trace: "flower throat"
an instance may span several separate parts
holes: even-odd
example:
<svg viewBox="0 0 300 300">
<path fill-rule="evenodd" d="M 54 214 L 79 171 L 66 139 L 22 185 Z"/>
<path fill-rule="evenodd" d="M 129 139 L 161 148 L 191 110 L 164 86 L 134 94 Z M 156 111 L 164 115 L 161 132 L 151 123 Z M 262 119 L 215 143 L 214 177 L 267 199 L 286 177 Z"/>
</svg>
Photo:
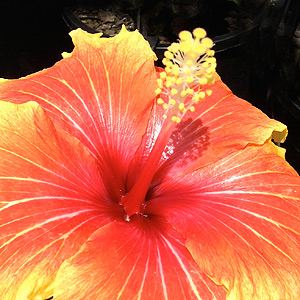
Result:
<svg viewBox="0 0 300 300">
<path fill-rule="evenodd" d="M 157 80 L 158 86 L 155 92 L 157 96 L 156 99 L 158 105 L 162 105 L 164 112 L 163 116 L 164 121 L 159 134 L 145 164 L 142 169 L 140 174 L 130 191 L 126 195 L 122 197 L 120 204 L 124 207 L 126 214 L 126 220 L 129 221 L 131 216 L 135 214 L 142 214 L 145 206 L 145 198 L 150 184 L 155 173 L 162 154 L 177 123 L 179 123 L 187 111 L 194 112 L 198 103 L 204 100 L 206 96 L 210 96 L 212 92 L 207 86 L 214 83 L 214 75 L 216 68 L 216 60 L 214 56 L 213 41 L 206 36 L 206 31 L 201 28 L 195 28 L 191 34 L 189 31 L 183 31 L 179 33 L 179 42 L 171 44 L 165 52 L 165 56 L 162 62 L 165 66 L 164 71 L 160 72 L 159 77 Z"/>
</svg>

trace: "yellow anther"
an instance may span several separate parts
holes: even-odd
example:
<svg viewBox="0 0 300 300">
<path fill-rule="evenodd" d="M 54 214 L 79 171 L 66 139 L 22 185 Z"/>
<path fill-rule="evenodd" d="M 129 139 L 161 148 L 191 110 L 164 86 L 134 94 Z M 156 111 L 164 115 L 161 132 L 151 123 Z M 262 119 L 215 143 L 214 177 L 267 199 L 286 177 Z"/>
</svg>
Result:
<svg viewBox="0 0 300 300">
<path fill-rule="evenodd" d="M 170 105 L 175 105 L 176 103 L 177 102 L 173 99 L 170 99 L 169 102 Z"/>
<path fill-rule="evenodd" d="M 186 90 L 187 94 L 192 95 L 194 92 L 194 90 L 190 88 L 189 88 Z"/>
<path fill-rule="evenodd" d="M 173 64 L 170 60 L 168 60 L 165 65 L 166 65 L 166 67 L 172 68 Z"/>
<path fill-rule="evenodd" d="M 160 87 L 161 86 L 163 81 L 161 81 L 163 80 L 159 78 L 158 80 L 157 78 L 157 83 L 159 86 Z"/>
<path fill-rule="evenodd" d="M 209 74 L 214 73 L 215 72 L 215 68 L 212 66 L 208 68 L 207 67 L 206 73 Z"/>
<path fill-rule="evenodd" d="M 185 83 L 190 84 L 194 81 L 194 77 L 193 76 L 189 76 L 185 79 Z"/>
<path fill-rule="evenodd" d="M 194 51 L 199 55 L 201 55 L 205 53 L 206 49 L 202 44 L 198 44 L 194 47 Z"/>
<path fill-rule="evenodd" d="M 206 61 L 202 63 L 202 67 L 206 69 L 209 67 L 209 63 Z"/>
<path fill-rule="evenodd" d="M 180 70 L 173 70 L 172 74 L 177 77 L 178 75 L 179 77 L 180 71 Z M 174 82 L 175 82 L 175 81 L 174 80 Z"/>
<path fill-rule="evenodd" d="M 213 41 L 209 38 L 208 37 L 201 40 L 201 41 L 204 47 L 209 48 L 211 48 L 213 45 Z"/>
<path fill-rule="evenodd" d="M 210 56 L 214 56 L 215 55 L 215 51 L 210 49 L 209 48 L 206 52 L 207 55 Z"/>
<path fill-rule="evenodd" d="M 162 80 L 166 78 L 167 75 L 166 72 L 161 72 L 160 75 L 160 77 Z"/>
<path fill-rule="evenodd" d="M 168 51 L 175 53 L 177 53 L 179 50 L 179 43 L 173 43 L 168 47 Z"/>
<path fill-rule="evenodd" d="M 180 50 L 184 52 L 189 52 L 191 49 L 191 43 L 184 42 L 180 44 Z"/>
<path fill-rule="evenodd" d="M 187 69 L 183 72 L 187 75 L 189 75 L 191 73 L 191 69 Z"/>
<path fill-rule="evenodd" d="M 181 78 L 177 78 L 175 82 L 176 85 L 178 85 L 182 83 L 182 79 Z"/>
<path fill-rule="evenodd" d="M 166 66 L 165 69 L 166 72 L 169 76 L 172 72 L 172 69 L 170 67 Z"/>
<path fill-rule="evenodd" d="M 215 82 L 215 78 L 211 77 L 209 78 L 208 79 L 208 84 L 214 84 Z"/>
<path fill-rule="evenodd" d="M 172 82 L 175 83 L 176 81 L 176 77 L 172 76 L 174 77 L 171 77 Z"/>
<path fill-rule="evenodd" d="M 179 110 L 182 110 L 180 111 L 184 110 L 185 106 L 184 107 L 184 103 L 180 103 L 178 106 Z"/>
<path fill-rule="evenodd" d="M 168 77 L 165 84 L 167 88 L 170 88 L 173 84 L 171 79 L 169 78 Z"/>
<path fill-rule="evenodd" d="M 162 98 L 158 98 L 157 101 L 158 104 L 160 105 L 164 104 L 164 102 Z"/>
<path fill-rule="evenodd" d="M 197 38 L 204 38 L 206 35 L 206 31 L 204 29 L 200 28 L 195 28 L 193 31 L 193 35 Z"/>
<path fill-rule="evenodd" d="M 188 65 L 186 66 L 190 66 L 194 63 L 193 62 L 192 60 L 187 60 L 186 64 Z"/>
<path fill-rule="evenodd" d="M 179 117 L 173 116 L 172 116 L 171 120 L 177 123 L 179 123 L 181 120 Z"/>
<path fill-rule="evenodd" d="M 202 92 L 199 92 L 198 96 L 199 94 L 199 100 L 203 100 L 205 97 L 205 92 L 201 91 Z"/>
<path fill-rule="evenodd" d="M 214 57 L 210 57 L 206 58 L 206 60 L 208 63 L 215 64 L 216 62 L 216 58 Z"/>
<path fill-rule="evenodd" d="M 192 38 L 192 34 L 188 31 L 181 31 L 178 36 L 179 36 L 180 39 L 184 41 L 191 40 Z"/>
<path fill-rule="evenodd" d="M 183 90 L 185 91 L 181 91 L 181 97 L 185 97 L 187 95 L 187 91 Z"/>
<path fill-rule="evenodd" d="M 162 62 L 165 66 L 169 61 L 167 58 L 163 58 L 162 61 Z"/>
<path fill-rule="evenodd" d="M 179 66 L 177 64 L 173 64 L 172 67 L 173 70 L 179 70 Z"/>
<path fill-rule="evenodd" d="M 212 93 L 212 90 L 206 90 L 206 93 L 209 97 Z"/>
<path fill-rule="evenodd" d="M 214 51 L 210 49 L 213 45 L 213 41 L 206 36 L 206 30 L 197 27 L 192 33 L 188 31 L 183 31 L 179 34 L 180 42 L 171 44 L 165 52 L 165 56 L 162 62 L 165 66 L 164 72 L 161 72 L 157 81 L 158 87 L 155 92 L 158 95 L 162 93 L 167 96 L 166 101 L 159 97 L 156 102 L 162 105 L 165 110 L 164 119 L 170 118 L 175 122 L 179 123 L 187 110 L 195 112 L 195 105 L 207 96 L 211 95 L 212 90 L 201 90 L 201 87 L 213 83 L 214 79 L 213 74 L 216 68 L 216 61 L 214 57 Z M 190 88 L 195 83 L 195 89 Z"/>
<path fill-rule="evenodd" d="M 178 92 L 178 90 L 174 88 L 171 89 L 171 94 L 174 95 L 176 95 Z"/>
<path fill-rule="evenodd" d="M 202 85 L 204 85 L 208 83 L 208 79 L 205 77 L 201 77 L 199 80 L 199 84 Z"/>
<path fill-rule="evenodd" d="M 171 52 L 167 51 L 166 52 L 165 50 L 164 55 L 167 59 L 171 59 L 170 60 L 174 58 L 173 54 Z"/>
<path fill-rule="evenodd" d="M 198 54 L 197 53 L 193 51 L 189 51 L 188 53 L 189 57 L 195 58 L 195 60 L 198 56 Z"/>
<path fill-rule="evenodd" d="M 198 94 L 194 94 L 192 99 L 196 101 L 198 101 L 200 99 L 200 95 Z"/>
<path fill-rule="evenodd" d="M 161 93 L 161 89 L 159 88 L 158 87 L 155 91 L 155 94 L 158 95 Z"/>
</svg>

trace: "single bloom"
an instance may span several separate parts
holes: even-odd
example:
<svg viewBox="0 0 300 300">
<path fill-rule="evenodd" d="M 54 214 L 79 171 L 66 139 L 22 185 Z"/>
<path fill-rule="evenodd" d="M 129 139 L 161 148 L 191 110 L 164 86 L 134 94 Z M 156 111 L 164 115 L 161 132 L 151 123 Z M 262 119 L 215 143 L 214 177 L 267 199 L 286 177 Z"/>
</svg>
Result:
<svg viewBox="0 0 300 300">
<path fill-rule="evenodd" d="M 276 300 L 300 298 L 300 178 L 284 157 L 284 150 L 272 142 L 283 143 L 287 133 L 285 125 L 271 119 L 247 102 L 235 96 L 215 73 L 216 63 L 211 41 L 203 30 L 198 28 L 191 33 L 184 31 L 179 34 L 180 41 L 170 46 L 163 61 L 166 69 L 154 68 L 155 55 L 139 32 L 129 32 L 124 28 L 114 38 L 103 38 L 98 34 L 89 34 L 79 29 L 70 33 L 75 46 L 72 53 L 63 53 L 63 59 L 52 67 L 20 79 L 0 81 L 0 293 L 3 300 L 45 299 L 64 300 L 116 299 L 121 300 L 225 299 Z"/>
</svg>

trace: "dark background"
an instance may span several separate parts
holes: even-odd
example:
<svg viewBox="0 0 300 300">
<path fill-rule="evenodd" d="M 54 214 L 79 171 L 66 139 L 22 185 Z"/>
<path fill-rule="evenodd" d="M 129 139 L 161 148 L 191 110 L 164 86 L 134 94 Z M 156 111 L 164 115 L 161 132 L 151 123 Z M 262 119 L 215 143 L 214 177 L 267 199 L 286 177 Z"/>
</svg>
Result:
<svg viewBox="0 0 300 300">
<path fill-rule="evenodd" d="M 216 25 L 224 26 L 224 15 L 220 15 L 220 5 L 227 0 L 211 0 L 212 6 L 205 9 L 212 15 L 206 15 L 206 18 L 190 17 L 187 11 L 175 16 L 181 16 L 183 29 L 189 24 L 193 26 L 203 26 L 207 29 L 209 34 L 216 35 L 215 39 L 217 48 L 218 71 L 224 81 L 233 91 L 237 95 L 247 100 L 261 109 L 271 117 L 279 120 L 288 125 L 289 135 L 286 143 L 281 145 L 287 149 L 287 161 L 300 173 L 300 139 L 299 135 L 300 121 L 300 100 L 299 51 L 300 43 L 296 36 L 300 15 L 300 0 L 277 0 L 281 7 L 272 7 L 265 11 L 255 29 L 245 35 L 239 35 L 240 42 L 233 41 L 233 46 L 224 41 L 222 33 L 218 31 Z M 0 0 L 0 78 L 18 78 L 51 66 L 57 61 L 61 59 L 61 53 L 65 51 L 70 52 L 74 48 L 68 33 L 70 29 L 66 24 L 62 16 L 65 8 L 71 6 L 80 1 L 28 1 Z M 108 1 L 93 1 L 105 5 Z M 168 13 L 162 16 L 168 23 Z M 210 28 L 209 21 L 215 26 Z M 219 7 L 214 13 L 213 7 Z M 202 20 L 199 25 L 197 24 L 198 20 Z M 147 9 L 147 0 L 144 10 Z M 199 0 L 193 2 L 199 4 Z"/>
<path fill-rule="evenodd" d="M 57 60 L 61 59 L 61 53 L 64 51 L 71 51 L 73 47 L 71 40 L 68 35 L 69 30 L 63 20 L 61 14 L 64 7 L 69 2 L 65 1 L 30 1 L 0 0 L 0 77 L 11 78 L 17 78 L 53 65 Z"/>
</svg>

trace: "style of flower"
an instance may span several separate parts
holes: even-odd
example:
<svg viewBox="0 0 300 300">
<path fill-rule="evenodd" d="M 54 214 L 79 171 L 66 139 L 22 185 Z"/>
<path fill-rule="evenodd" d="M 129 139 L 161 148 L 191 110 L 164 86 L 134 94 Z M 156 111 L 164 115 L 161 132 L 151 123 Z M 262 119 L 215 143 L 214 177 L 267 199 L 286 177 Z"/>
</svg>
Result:
<svg viewBox="0 0 300 300">
<path fill-rule="evenodd" d="M 214 71 L 216 66 L 211 41 L 202 29 L 196 29 L 192 34 L 184 31 L 179 35 L 180 41 L 171 45 L 164 58 L 165 69 L 155 69 L 153 62 L 155 57 L 148 44 L 138 32 L 127 32 L 124 28 L 116 37 L 107 39 L 78 30 L 71 33 L 75 48 L 71 54 L 63 53 L 63 59 L 50 68 L 17 80 L 1 80 L 0 87 L 0 291 L 2 300 L 47 299 L 62 300 L 71 299 L 168 300 L 179 299 L 253 299 L 265 300 L 300 299 L 300 180 L 297 174 L 284 159 L 284 150 L 270 141 L 283 142 L 287 133 L 284 125 L 268 117 L 245 101 L 233 95 Z"/>
</svg>

